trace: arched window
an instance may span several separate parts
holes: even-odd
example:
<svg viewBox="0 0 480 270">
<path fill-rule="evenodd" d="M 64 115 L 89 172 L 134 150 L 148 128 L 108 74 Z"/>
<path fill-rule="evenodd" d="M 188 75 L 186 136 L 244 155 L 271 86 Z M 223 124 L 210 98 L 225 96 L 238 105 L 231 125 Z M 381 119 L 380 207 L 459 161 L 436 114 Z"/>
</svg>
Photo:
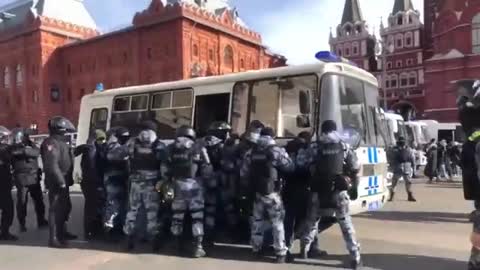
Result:
<svg viewBox="0 0 480 270">
<path fill-rule="evenodd" d="M 407 86 L 408 84 L 408 75 L 406 73 L 402 73 L 400 76 L 400 86 L 403 87 Z"/>
<path fill-rule="evenodd" d="M 397 25 L 403 25 L 403 15 L 398 15 L 397 20 Z"/>
<path fill-rule="evenodd" d="M 11 75 L 10 74 L 10 70 L 8 66 L 4 68 L 3 75 L 4 88 L 10 88 L 11 82 L 10 84 L 10 79 Z"/>
<path fill-rule="evenodd" d="M 397 50 L 398 49 L 402 49 L 403 47 L 403 36 L 402 34 L 398 34 L 395 38 L 396 42 L 395 46 Z"/>
<path fill-rule="evenodd" d="M 415 72 L 411 72 L 409 75 L 409 83 L 407 83 L 411 86 L 416 86 L 417 84 L 417 73 Z"/>
<path fill-rule="evenodd" d="M 358 42 L 354 42 L 352 45 L 352 55 L 354 56 L 359 54 L 359 44 Z"/>
<path fill-rule="evenodd" d="M 245 68 L 245 64 L 244 59 L 241 59 L 240 62 L 240 68 L 243 69 Z"/>
<path fill-rule="evenodd" d="M 392 74 L 394 75 L 391 75 L 390 84 L 391 88 L 397 88 L 398 84 L 398 76 L 396 74 Z"/>
<path fill-rule="evenodd" d="M 410 48 L 408 47 L 412 47 L 413 43 L 413 33 L 411 32 L 409 32 L 405 34 L 405 44 L 404 42 L 405 47 Z"/>
<path fill-rule="evenodd" d="M 342 56 L 343 54 L 343 47 L 342 45 L 338 45 L 336 49 L 336 52 L 338 56 Z"/>
<path fill-rule="evenodd" d="M 344 55 L 345 57 L 349 57 L 350 55 L 351 49 L 351 45 L 347 43 L 347 44 L 344 45 Z"/>
<path fill-rule="evenodd" d="M 472 52 L 476 54 L 480 54 L 480 13 L 476 15 L 475 15 L 472 20 Z"/>
<path fill-rule="evenodd" d="M 357 25 L 355 28 L 356 35 L 357 34 L 363 33 L 362 32 L 362 26 L 361 25 Z"/>
<path fill-rule="evenodd" d="M 352 32 L 352 28 L 351 25 L 347 25 L 345 28 L 345 34 L 346 36 L 350 36 Z"/>
<path fill-rule="evenodd" d="M 194 44 L 196 45 L 193 45 L 193 55 L 196 57 L 198 57 L 199 53 L 198 49 L 198 45 Z"/>
<path fill-rule="evenodd" d="M 23 68 L 21 64 L 17 64 L 16 69 L 16 84 L 20 86 L 21 85 L 23 84 Z"/>
<path fill-rule="evenodd" d="M 233 63 L 234 59 L 233 54 L 233 50 L 231 46 L 229 45 L 227 45 L 224 49 L 224 65 L 228 68 L 233 70 Z"/>
</svg>

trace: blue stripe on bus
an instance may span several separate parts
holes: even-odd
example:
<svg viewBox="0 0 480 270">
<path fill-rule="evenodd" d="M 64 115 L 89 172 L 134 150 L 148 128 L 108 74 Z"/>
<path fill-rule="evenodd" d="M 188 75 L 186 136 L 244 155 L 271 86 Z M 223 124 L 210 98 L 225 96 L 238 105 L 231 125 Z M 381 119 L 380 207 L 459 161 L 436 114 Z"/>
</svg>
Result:
<svg viewBox="0 0 480 270">
<path fill-rule="evenodd" d="M 378 156 L 377 149 L 375 146 L 373 149 L 373 159 L 374 163 L 378 163 Z"/>
<path fill-rule="evenodd" d="M 372 151 L 371 152 L 372 148 L 370 147 L 368 147 L 368 162 L 371 163 L 373 162 Z"/>
</svg>

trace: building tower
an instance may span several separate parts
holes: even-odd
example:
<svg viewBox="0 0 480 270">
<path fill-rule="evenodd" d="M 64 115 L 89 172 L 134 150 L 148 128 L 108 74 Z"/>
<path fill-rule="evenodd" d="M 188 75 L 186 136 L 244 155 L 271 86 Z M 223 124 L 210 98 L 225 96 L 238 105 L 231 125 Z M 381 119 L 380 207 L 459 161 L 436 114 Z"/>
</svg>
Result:
<svg viewBox="0 0 480 270">
<path fill-rule="evenodd" d="M 423 25 L 420 21 L 420 12 L 414 9 L 411 0 L 395 0 L 392 12 L 388 18 L 388 27 L 381 25 L 380 34 L 384 45 L 385 43 L 387 77 L 385 82 L 386 86 L 386 95 L 388 102 L 388 107 L 400 114 L 406 119 L 415 118 L 418 112 L 423 113 L 424 97 L 424 75 L 422 37 L 423 35 Z"/>
<path fill-rule="evenodd" d="M 336 29 L 336 36 L 330 35 L 330 41 L 331 51 L 350 60 L 366 70 L 371 71 L 375 71 L 377 67 L 376 66 L 375 52 L 376 38 L 368 32 L 368 27 L 363 17 L 361 10 L 360 5 L 358 0 L 346 0 L 345 3 L 341 24 L 338 25 Z"/>
</svg>

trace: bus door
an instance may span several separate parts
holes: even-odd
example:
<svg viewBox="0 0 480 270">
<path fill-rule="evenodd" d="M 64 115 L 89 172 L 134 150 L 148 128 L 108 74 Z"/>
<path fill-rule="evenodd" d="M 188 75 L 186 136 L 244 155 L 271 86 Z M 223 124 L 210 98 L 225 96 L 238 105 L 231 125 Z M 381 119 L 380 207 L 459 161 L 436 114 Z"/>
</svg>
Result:
<svg viewBox="0 0 480 270">
<path fill-rule="evenodd" d="M 205 136 L 208 129 L 211 124 L 216 121 L 223 121 L 228 122 L 229 115 L 230 97 L 230 93 L 221 93 L 217 94 L 204 95 L 196 96 L 195 101 L 194 127 L 197 132 L 198 136 Z"/>
</svg>

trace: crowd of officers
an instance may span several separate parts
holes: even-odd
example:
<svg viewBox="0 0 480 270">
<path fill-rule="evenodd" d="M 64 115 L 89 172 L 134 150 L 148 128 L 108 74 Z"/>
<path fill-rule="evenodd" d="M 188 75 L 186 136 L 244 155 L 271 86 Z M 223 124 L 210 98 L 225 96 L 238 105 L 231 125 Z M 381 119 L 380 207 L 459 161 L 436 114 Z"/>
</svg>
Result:
<svg viewBox="0 0 480 270">
<path fill-rule="evenodd" d="M 49 121 L 50 136 L 37 149 L 24 131 L 20 137 L 15 130 L 11 135 L 6 128 L 1 128 L 0 161 L 0 192 L 2 216 L 1 240 L 17 239 L 8 230 L 12 223 L 11 173 L 12 167 L 19 200 L 19 220 L 21 227 L 25 228 L 25 213 L 26 193 L 30 193 L 35 200 L 39 228 L 48 224 L 44 219 L 37 159 L 41 155 L 50 205 L 48 223 L 50 229 L 49 246 L 57 248 L 67 247 L 67 241 L 76 238 L 66 227 L 72 206 L 68 187 L 73 185 L 73 156 L 81 156 L 82 181 L 81 186 L 85 198 L 84 217 L 84 235 L 86 239 L 105 238 L 114 240 L 125 237 L 127 250 L 133 250 L 139 237 L 151 241 L 153 250 L 158 251 L 172 236 L 177 252 L 195 257 L 203 257 L 223 231 L 234 241 L 249 240 L 255 256 L 264 257 L 269 246 L 273 246 L 277 263 L 291 262 L 295 259 L 290 250 L 295 239 L 300 239 L 300 258 L 323 256 L 326 252 L 319 249 L 317 235 L 337 222 L 340 226 L 351 260 L 350 268 L 357 269 L 362 266 L 360 251 L 349 211 L 350 198 L 356 199 L 357 195 L 359 164 L 354 151 L 341 139 L 334 121 L 325 121 L 321 127 L 321 133 L 315 141 L 311 141 L 311 133 L 303 132 L 284 147 L 277 144 L 274 130 L 257 121 L 252 121 L 245 133 L 240 136 L 232 135 L 230 126 L 222 121 L 213 123 L 204 138 L 197 138 L 194 130 L 187 126 L 178 127 L 173 143 L 166 144 L 157 138 L 158 123 L 151 121 L 141 122 L 137 136 L 132 136 L 127 128 L 116 127 L 107 131 L 95 130 L 86 143 L 72 149 L 65 134 L 75 129 L 69 120 L 56 116 Z M 6 141 L 13 136 L 14 140 Z"/>
</svg>

